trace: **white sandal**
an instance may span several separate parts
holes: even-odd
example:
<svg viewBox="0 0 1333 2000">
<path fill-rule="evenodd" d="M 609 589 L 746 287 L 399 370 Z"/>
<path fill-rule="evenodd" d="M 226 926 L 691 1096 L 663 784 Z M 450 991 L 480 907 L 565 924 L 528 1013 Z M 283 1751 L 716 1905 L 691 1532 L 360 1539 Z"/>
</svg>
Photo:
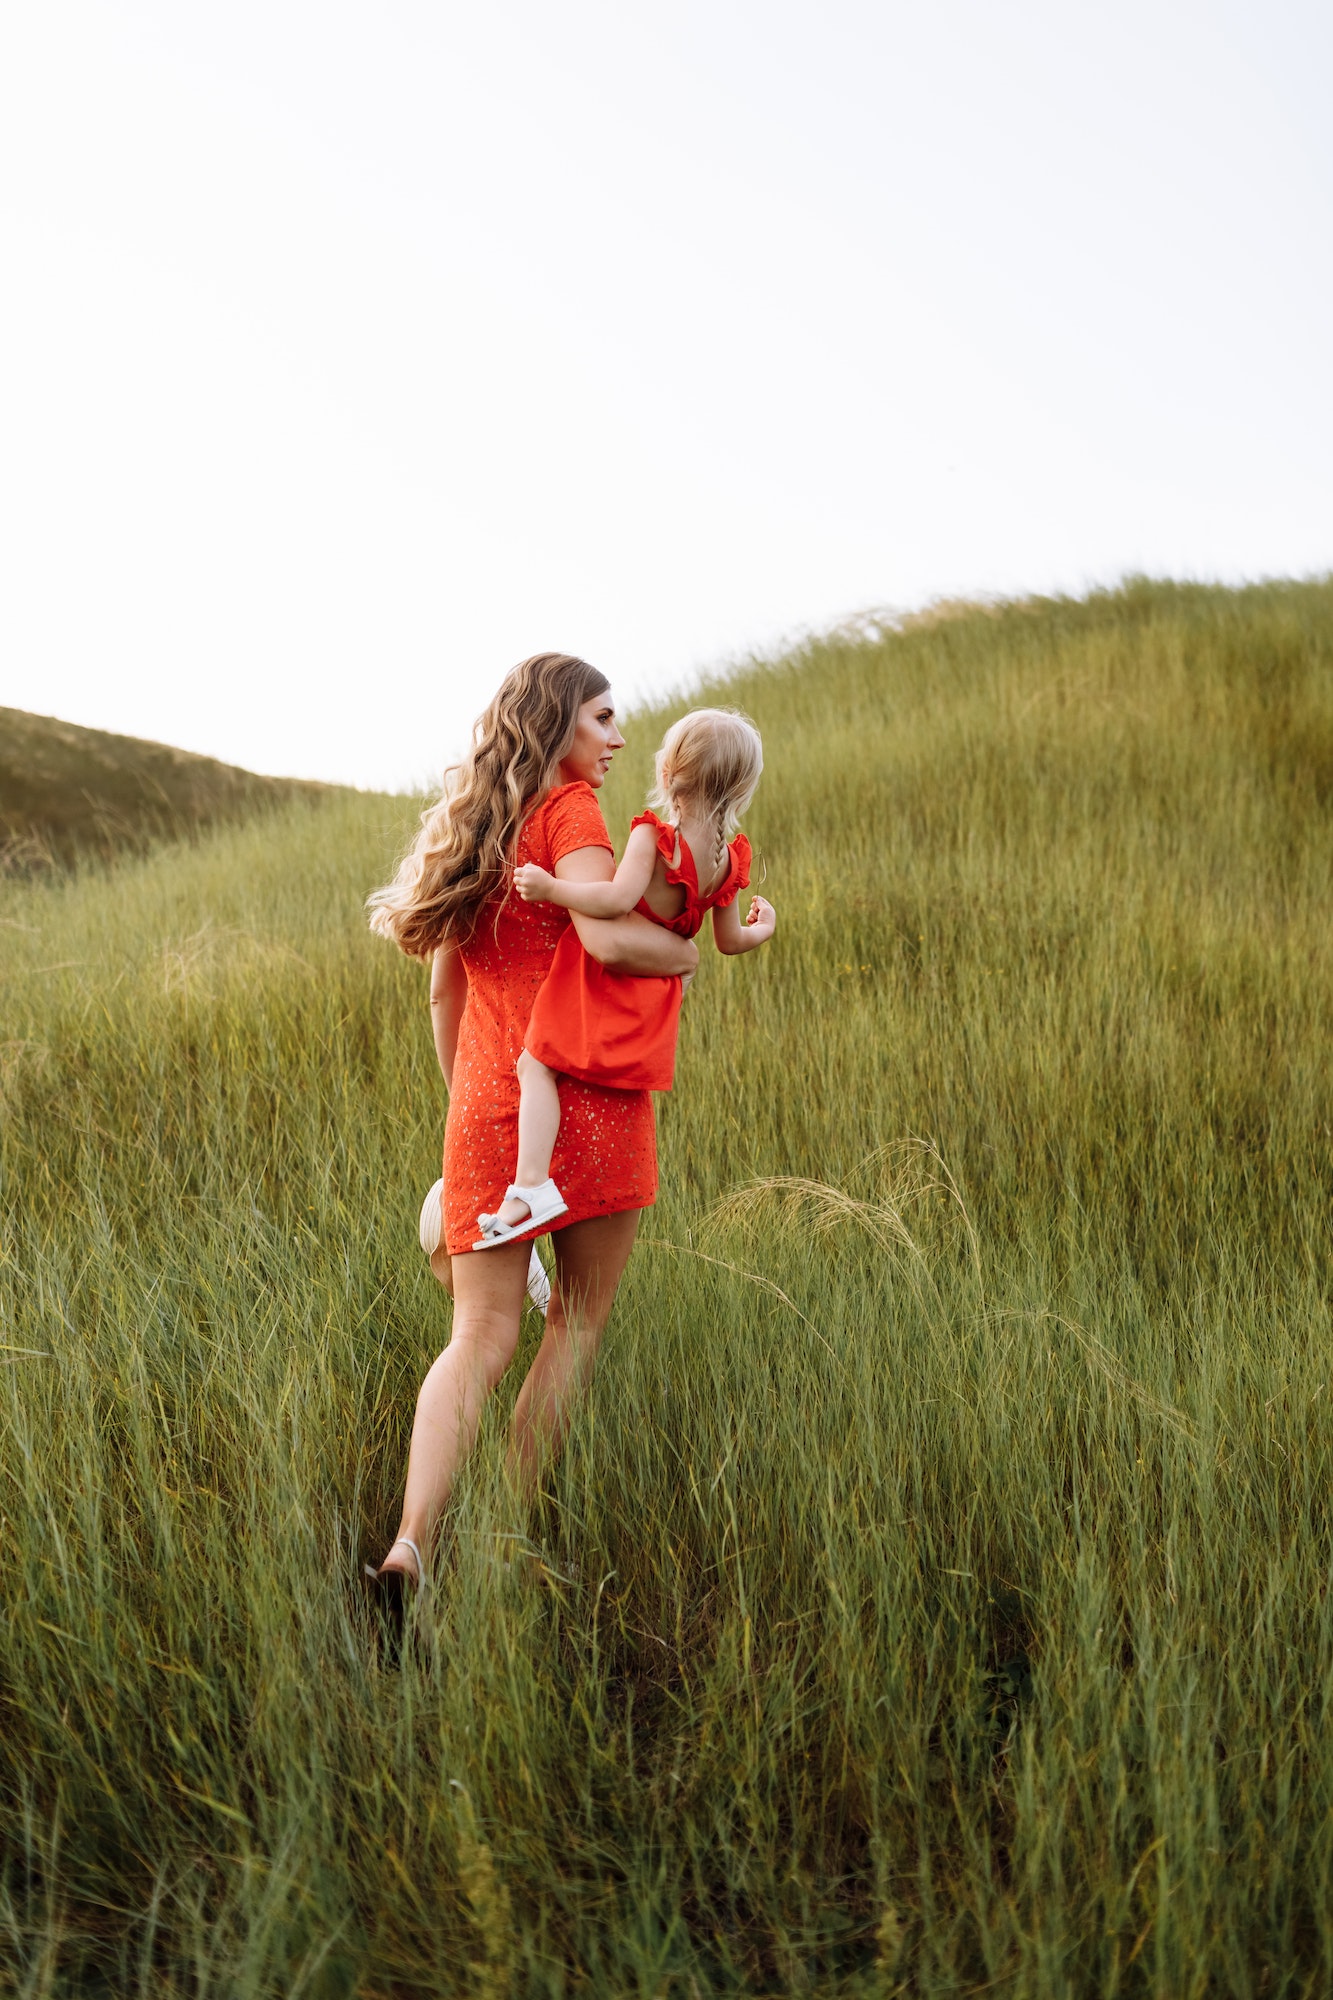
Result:
<svg viewBox="0 0 1333 2000">
<path fill-rule="evenodd" d="M 441 1204 L 443 1181 L 441 1177 L 433 1184 L 422 1205 L 419 1221 L 419 1240 L 423 1251 L 429 1258 L 438 1249 L 442 1240 L 442 1219 Z M 534 1242 L 529 1263 L 527 1283 L 527 1296 L 536 1310 L 543 1315 L 547 1314 L 551 1293 L 550 1281 Z"/>
<path fill-rule="evenodd" d="M 416 1561 L 416 1577 L 406 1570 L 387 1570 L 381 1564 L 377 1571 L 369 1561 L 362 1565 L 360 1579 L 382 1625 L 388 1648 L 388 1661 L 395 1662 L 402 1657 L 402 1637 L 410 1602 L 421 1595 L 426 1585 L 426 1567 L 420 1558 L 420 1549 L 411 1537 L 402 1534 L 383 1551 L 387 1559 L 396 1548 L 410 1548 Z"/>
<path fill-rule="evenodd" d="M 417 1566 L 416 1578 L 408 1580 L 414 1581 L 419 1587 L 424 1578 L 424 1563 L 420 1548 L 413 1539 L 406 1537 L 398 1537 L 391 1545 L 385 1556 L 398 1546 L 406 1546 L 412 1553 Z M 405 1576 L 406 1572 L 396 1572 Z M 376 1576 L 381 1572 L 375 1571 Z"/>
<path fill-rule="evenodd" d="M 530 1209 L 528 1215 L 512 1224 L 502 1223 L 496 1214 L 481 1213 L 477 1220 L 483 1235 L 471 1246 L 475 1251 L 504 1245 L 547 1223 L 567 1210 L 567 1205 L 553 1180 L 548 1178 L 544 1183 L 529 1187 L 513 1183 L 505 1190 L 504 1200 L 519 1199 Z"/>
</svg>

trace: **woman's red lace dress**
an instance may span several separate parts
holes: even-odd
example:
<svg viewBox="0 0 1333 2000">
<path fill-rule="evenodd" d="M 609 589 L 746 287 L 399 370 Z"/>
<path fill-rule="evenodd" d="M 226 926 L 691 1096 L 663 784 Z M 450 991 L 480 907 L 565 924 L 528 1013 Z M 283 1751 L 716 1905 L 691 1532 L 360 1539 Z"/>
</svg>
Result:
<svg viewBox="0 0 1333 2000">
<path fill-rule="evenodd" d="M 483 907 L 470 940 L 459 948 L 469 986 L 459 1031 L 444 1144 L 443 1221 L 449 1254 L 468 1252 L 477 1238 L 477 1215 L 497 1208 L 516 1166 L 519 1089 L 516 1070 L 533 1004 L 563 937 L 577 941 L 567 912 L 549 903 L 525 903 L 514 893 Z M 647 1089 L 612 1088 L 573 1080 L 561 1084 L 561 1123 L 551 1171 L 569 1208 L 535 1235 L 589 1218 L 652 1205 L 657 1193 L 655 1122 Z M 592 787 L 581 781 L 557 788 L 532 812 L 520 831 L 515 862 L 533 862 L 553 873 L 559 859 L 582 848 L 612 848 Z"/>
</svg>

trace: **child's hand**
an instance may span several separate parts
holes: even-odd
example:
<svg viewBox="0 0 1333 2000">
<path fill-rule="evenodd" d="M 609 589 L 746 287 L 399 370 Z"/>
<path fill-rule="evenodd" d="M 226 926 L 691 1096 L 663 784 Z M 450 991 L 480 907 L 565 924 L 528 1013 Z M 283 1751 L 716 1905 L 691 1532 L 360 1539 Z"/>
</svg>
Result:
<svg viewBox="0 0 1333 2000">
<path fill-rule="evenodd" d="M 766 942 L 773 936 L 776 926 L 776 914 L 772 905 L 764 897 L 756 896 L 751 900 L 749 910 L 744 921 L 746 929 L 752 932 L 757 942 Z"/>
<path fill-rule="evenodd" d="M 514 884 L 522 900 L 529 902 L 549 901 L 555 877 L 539 865 L 528 863 L 515 868 Z"/>
</svg>

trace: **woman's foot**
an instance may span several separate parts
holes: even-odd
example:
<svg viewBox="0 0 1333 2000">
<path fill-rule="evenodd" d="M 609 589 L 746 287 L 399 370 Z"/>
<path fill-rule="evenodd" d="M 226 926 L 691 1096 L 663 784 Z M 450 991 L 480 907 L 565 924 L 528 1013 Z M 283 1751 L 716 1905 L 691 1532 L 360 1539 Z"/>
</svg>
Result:
<svg viewBox="0 0 1333 2000">
<path fill-rule="evenodd" d="M 399 1538 L 392 1544 L 378 1569 L 369 1564 L 363 1566 L 362 1581 L 380 1625 L 383 1661 L 391 1666 L 400 1662 L 408 1603 L 420 1590 L 423 1568 L 419 1546 L 409 1538 Z"/>
<path fill-rule="evenodd" d="M 409 1583 L 419 1586 L 424 1568 L 419 1547 L 415 1541 L 406 1537 L 400 1537 L 393 1542 L 378 1570 L 367 1564 L 364 1569 L 367 1577 L 378 1580 L 390 1575 L 400 1575 Z"/>
</svg>

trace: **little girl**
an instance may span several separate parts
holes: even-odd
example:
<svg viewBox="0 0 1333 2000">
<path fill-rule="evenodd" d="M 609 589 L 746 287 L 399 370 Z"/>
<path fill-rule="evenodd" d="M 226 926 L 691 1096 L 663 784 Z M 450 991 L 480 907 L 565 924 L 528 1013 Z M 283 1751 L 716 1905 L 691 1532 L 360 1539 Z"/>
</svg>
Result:
<svg viewBox="0 0 1333 2000">
<path fill-rule="evenodd" d="M 549 902 L 591 917 L 614 918 L 636 909 L 681 936 L 694 937 L 710 910 L 718 950 L 735 955 L 767 943 L 777 924 L 772 905 L 755 896 L 743 924 L 736 906 L 737 894 L 749 884 L 750 846 L 736 825 L 755 792 L 762 769 L 762 744 L 752 721 L 732 709 L 702 709 L 686 714 L 668 731 L 656 758 L 656 783 L 649 810 L 634 819 L 623 858 L 611 882 L 575 884 L 530 863 L 515 870 L 515 885 L 523 900 Z M 617 1088 L 668 1091 L 672 1084 L 683 984 L 681 979 L 614 975 L 584 952 L 572 925 L 563 936 L 535 1002 L 518 1065 L 520 1096 L 517 1171 L 497 1212 L 480 1214 L 477 1250 L 499 1246 L 557 1217 L 567 1207 L 549 1173 L 560 1122 L 559 1075 Z"/>
</svg>

